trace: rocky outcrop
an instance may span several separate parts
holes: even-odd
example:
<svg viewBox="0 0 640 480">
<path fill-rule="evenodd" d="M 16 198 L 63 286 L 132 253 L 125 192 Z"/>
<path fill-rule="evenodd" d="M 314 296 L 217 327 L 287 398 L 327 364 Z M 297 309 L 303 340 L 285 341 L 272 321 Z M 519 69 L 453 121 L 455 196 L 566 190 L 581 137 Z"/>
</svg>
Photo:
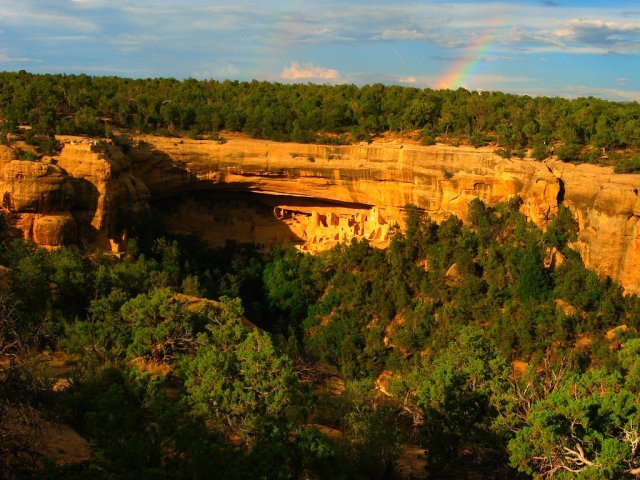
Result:
<svg viewBox="0 0 640 480">
<path fill-rule="evenodd" d="M 218 191 L 251 192 L 283 198 L 282 203 L 274 205 L 274 215 L 281 216 L 292 232 L 291 240 L 298 241 L 303 249 L 314 251 L 325 249 L 350 238 L 365 238 L 382 247 L 387 243 L 390 226 L 403 224 L 405 205 L 413 203 L 439 221 L 452 214 L 465 218 L 469 201 L 477 197 L 492 205 L 518 194 L 525 200 L 524 211 L 537 224 L 544 225 L 557 209 L 557 198 L 561 189 L 559 181 L 544 164 L 528 160 L 506 160 L 494 154 L 491 149 L 458 148 L 439 145 L 431 147 L 395 143 L 349 146 L 328 146 L 260 141 L 234 137 L 225 142 L 182 140 L 146 136 L 140 138 L 144 154 L 136 153 L 134 168 L 137 176 L 145 180 L 153 196 L 205 189 L 214 189 Z M 317 208 L 295 205 L 288 198 L 315 199 Z M 176 212 L 176 217 L 190 216 L 188 212 Z"/>
<path fill-rule="evenodd" d="M 17 159 L 17 157 L 14 150 L 10 147 L 5 145 L 0 144 L 0 164 L 3 164 L 12 160 Z"/>
<path fill-rule="evenodd" d="M 3 199 L 3 206 L 19 213 L 49 213 L 68 210 L 74 201 L 74 192 L 67 175 L 61 168 L 55 165 L 38 162 L 19 160 L 12 160 L 2 166 L 0 172 L 0 181 L 4 184 Z"/>
<path fill-rule="evenodd" d="M 54 247 L 74 244 L 79 242 L 98 246 L 106 250 L 117 250 L 121 247 L 123 228 L 121 217 L 141 215 L 148 211 L 149 192 L 145 185 L 130 174 L 130 160 L 117 148 L 109 144 L 77 138 L 63 138 L 64 146 L 59 156 L 41 161 L 24 161 L 14 159 L 15 155 L 3 151 L 0 166 L 0 191 L 3 209 L 10 214 L 14 225 L 28 238 L 43 246 Z"/>
<path fill-rule="evenodd" d="M 2 207 L 12 215 L 15 224 L 23 233 L 25 237 L 31 239 L 44 246 L 55 246 L 77 242 L 77 226 L 69 211 L 75 200 L 75 194 L 68 175 L 59 167 L 55 165 L 39 162 L 16 160 L 9 160 L 2 164 L 0 171 L 0 192 L 2 196 Z"/>
<path fill-rule="evenodd" d="M 141 137 L 150 153 L 155 151 L 152 176 L 140 172 L 140 178 L 150 178 L 150 192 L 178 192 L 187 190 L 214 189 L 221 191 L 248 191 L 277 196 L 286 196 L 336 202 L 334 207 L 314 208 L 284 205 L 284 199 L 274 210 L 274 215 L 287 222 L 301 248 L 316 251 L 353 237 L 367 238 L 384 247 L 390 225 L 403 223 L 403 207 L 409 203 L 416 205 L 438 221 L 452 214 L 466 218 L 468 203 L 475 197 L 492 206 L 517 194 L 524 200 L 522 211 L 535 223 L 543 228 L 562 202 L 572 210 L 579 224 L 580 232 L 575 246 L 588 266 L 621 282 L 628 291 L 640 292 L 640 232 L 638 227 L 640 175 L 614 175 L 611 168 L 588 165 L 573 165 L 555 161 L 543 163 L 527 159 L 503 159 L 487 148 L 424 146 L 391 142 L 352 146 L 325 146 L 261 141 L 231 136 L 226 143 L 147 137 Z M 135 162 L 134 169 L 144 168 L 149 169 L 149 163 Z M 364 229 L 362 218 L 376 220 Z"/>
<path fill-rule="evenodd" d="M 131 162 L 120 149 L 108 143 L 100 143 L 86 140 L 82 141 L 73 140 L 65 144 L 56 162 L 69 175 L 76 199 L 71 211 L 80 228 L 81 238 L 108 250 L 120 249 L 124 225 L 120 225 L 123 215 L 133 218 L 142 215 L 148 211 L 149 192 L 145 184 L 130 173 Z"/>
<path fill-rule="evenodd" d="M 329 146 L 271 142 L 241 139 L 231 139 L 225 143 L 168 139 L 155 137 L 141 137 L 160 158 L 173 160 L 170 168 L 157 161 L 150 176 L 148 163 L 144 162 L 138 175 L 146 181 L 152 193 L 201 188 L 205 185 L 238 190 L 243 188 L 255 192 L 313 198 L 379 207 L 386 210 L 398 210 L 410 202 L 434 215 L 442 217 L 453 213 L 464 217 L 470 200 L 478 197 L 491 205 L 517 194 L 525 198 L 527 214 L 538 223 L 543 223 L 556 208 L 560 185 L 553 173 L 543 164 L 528 160 L 506 160 L 494 154 L 491 150 L 460 147 L 406 145 L 395 143 L 352 146 Z M 175 173 L 175 166 L 180 166 L 181 176 Z"/>
<path fill-rule="evenodd" d="M 573 246 L 579 251 L 587 267 L 595 270 L 601 275 L 608 275 L 617 280 L 629 291 L 640 292 L 640 197 L 638 193 L 640 188 L 640 175 L 628 175 L 614 174 L 612 168 L 589 165 L 574 165 L 553 161 L 548 163 L 555 176 L 559 178 L 564 186 L 563 202 L 573 213 L 579 225 L 578 239 Z"/>
<path fill-rule="evenodd" d="M 522 212 L 543 229 L 562 202 L 571 209 L 581 229 L 575 246 L 589 267 L 621 281 L 628 291 L 640 292 L 639 175 L 614 175 L 611 168 L 498 157 L 490 148 L 423 146 L 411 142 L 385 141 L 349 146 L 329 146 L 261 141 L 230 135 L 226 142 L 137 136 L 126 156 L 116 146 L 63 137 L 64 148 L 53 164 L 17 161 L 6 148 L 1 151 L 0 189 L 5 207 L 19 216 L 17 223 L 26 236 L 46 245 L 72 244 L 75 238 L 107 248 L 120 248 L 125 217 L 142 215 L 154 201 L 177 232 L 199 232 L 210 245 L 221 245 L 228 240 L 247 241 L 268 246 L 292 240 L 303 250 L 319 251 L 352 238 L 364 238 L 384 248 L 395 225 L 403 226 L 405 205 L 413 203 L 437 221 L 453 214 L 465 219 L 469 202 L 478 197 L 491 206 L 517 195 L 523 199 Z"/>
</svg>

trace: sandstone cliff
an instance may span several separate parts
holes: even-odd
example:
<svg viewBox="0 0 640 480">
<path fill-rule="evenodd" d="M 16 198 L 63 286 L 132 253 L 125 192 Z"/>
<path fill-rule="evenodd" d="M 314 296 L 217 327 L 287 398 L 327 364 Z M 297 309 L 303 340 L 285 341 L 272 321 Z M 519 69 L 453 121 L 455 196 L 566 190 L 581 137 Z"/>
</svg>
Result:
<svg viewBox="0 0 640 480">
<path fill-rule="evenodd" d="M 543 163 L 527 159 L 503 159 L 487 148 L 423 146 L 390 142 L 353 146 L 326 146 L 260 141 L 231 136 L 225 144 L 207 141 L 177 140 L 154 137 L 141 137 L 157 160 L 149 185 L 152 193 L 207 189 L 260 192 L 274 196 L 274 214 L 288 224 L 293 239 L 302 244 L 302 248 L 314 251 L 332 246 L 335 242 L 363 236 L 380 245 L 385 245 L 390 225 L 403 222 L 402 207 L 408 203 L 416 204 L 438 221 L 451 214 L 466 217 L 468 203 L 477 196 L 490 206 L 518 194 L 524 199 L 523 212 L 535 223 L 543 228 L 562 202 L 571 209 L 579 223 L 580 233 L 575 245 L 588 267 L 619 280 L 628 291 L 640 292 L 640 202 L 638 194 L 640 175 L 614 175 L 611 168 L 588 165 L 569 165 L 556 160 Z M 197 204 L 176 214 L 176 220 L 196 216 Z M 291 201 L 292 196 L 316 200 L 315 208 Z M 169 175 L 162 175 L 162 162 L 170 161 Z M 138 171 L 141 162 L 134 162 L 134 170 Z M 140 178 L 151 178 L 142 170 Z M 245 225 L 245 231 L 252 232 L 251 226 Z"/>
<path fill-rule="evenodd" d="M 352 146 L 326 146 L 272 142 L 232 138 L 226 143 L 147 137 L 140 137 L 147 151 L 133 162 L 137 177 L 144 178 L 154 196 L 204 189 L 253 192 L 278 198 L 272 201 L 262 200 L 274 207 L 274 214 L 288 224 L 294 239 L 303 243 L 303 248 L 313 251 L 331 247 L 337 242 L 355 237 L 366 238 L 379 245 L 385 245 L 390 225 L 403 223 L 403 207 L 411 202 L 439 221 L 452 213 L 465 218 L 468 203 L 477 196 L 490 205 L 519 194 L 525 201 L 524 212 L 538 224 L 544 224 L 556 210 L 560 184 L 548 167 L 540 163 L 526 160 L 504 160 L 489 149 L 458 148 L 441 146 L 426 147 L 393 143 Z M 197 207 L 176 213 L 181 218 L 195 215 Z M 306 203 L 291 200 L 300 198 L 309 199 Z"/>
<path fill-rule="evenodd" d="M 123 230 L 119 217 L 138 215 L 148 211 L 149 192 L 143 182 L 137 180 L 129 173 L 130 161 L 118 148 L 108 144 L 102 144 L 77 137 L 61 137 L 64 146 L 59 156 L 36 161 L 15 160 L 13 155 L 5 151 L 0 159 L 0 191 L 4 208 L 11 216 L 14 223 L 23 233 L 24 237 L 44 246 L 54 247 L 82 242 L 110 250 L 119 248 Z"/>
<path fill-rule="evenodd" d="M 73 243 L 77 240 L 76 229 L 76 223 L 70 213 L 70 209 L 75 200 L 73 189 L 65 172 L 58 166 L 44 163 L 9 159 L 3 163 L 0 169 L 0 182 L 3 208 L 11 213 L 18 228 L 23 231 L 25 236 L 42 245 L 51 246 Z"/>
<path fill-rule="evenodd" d="M 75 193 L 76 199 L 71 210 L 81 230 L 81 238 L 107 249 L 120 249 L 124 228 L 123 217 L 133 217 L 141 215 L 148 211 L 149 192 L 145 184 L 130 173 L 131 162 L 119 148 L 107 143 L 72 140 L 65 144 L 57 160 L 57 164 L 68 174 Z"/>
<path fill-rule="evenodd" d="M 575 245 L 589 267 L 621 281 L 629 291 L 640 292 L 640 233 L 638 229 L 640 175 L 614 175 L 612 169 L 587 165 L 575 166 L 556 161 L 542 163 L 527 159 L 503 159 L 488 148 L 429 146 L 387 140 L 355 146 L 325 146 L 252 140 L 236 134 L 224 142 L 137 136 L 127 156 L 114 146 L 63 137 L 64 149 L 56 159 L 57 165 L 13 160 L 10 152 L 3 150 L 0 186 L 6 206 L 21 217 L 20 225 L 26 236 L 46 245 L 70 244 L 77 240 L 98 243 L 104 248 L 119 248 L 126 216 L 137 216 L 148 210 L 150 201 L 160 207 L 176 232 L 199 232 L 210 245 L 222 245 L 227 239 L 271 245 L 293 240 L 303 250 L 319 251 L 352 238 L 366 238 L 378 246 L 386 246 L 393 224 L 403 225 L 403 206 L 414 203 L 438 221 L 452 214 L 465 218 L 469 201 L 476 197 L 492 205 L 518 194 L 524 199 L 523 212 L 542 228 L 563 201 L 576 216 L 581 230 Z"/>
<path fill-rule="evenodd" d="M 602 275 L 608 275 L 617 280 L 629 291 L 640 292 L 640 198 L 638 194 L 640 187 L 640 175 L 626 175 L 614 174 L 612 168 L 589 165 L 572 165 L 552 160 L 549 165 L 553 172 L 563 183 L 563 202 L 573 213 L 579 224 L 579 232 L 578 239 L 574 246 L 580 253 L 586 265 Z"/>
</svg>

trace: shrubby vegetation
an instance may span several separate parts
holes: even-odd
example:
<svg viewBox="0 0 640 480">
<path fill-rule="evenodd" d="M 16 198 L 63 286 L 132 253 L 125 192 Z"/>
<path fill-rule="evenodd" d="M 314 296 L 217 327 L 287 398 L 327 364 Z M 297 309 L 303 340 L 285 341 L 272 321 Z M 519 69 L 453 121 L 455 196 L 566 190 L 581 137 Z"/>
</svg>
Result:
<svg viewBox="0 0 640 480">
<path fill-rule="evenodd" d="M 415 207 L 406 206 L 407 230 L 395 234 L 387 251 L 377 250 L 365 241 L 354 241 L 314 257 L 286 247 L 265 253 L 237 244 L 212 252 L 196 238 L 168 236 L 157 216 L 130 227 L 132 238 L 123 257 L 66 249 L 47 251 L 8 236 L 7 220 L 0 214 L 0 260 L 8 285 L 0 290 L 0 477 L 13 478 L 269 478 L 390 478 L 407 444 L 424 448 L 428 474 L 453 479 L 472 471 L 480 476 L 508 478 L 620 478 L 640 473 L 640 301 L 611 280 L 586 270 L 577 253 L 568 247 L 577 232 L 571 213 L 562 207 L 543 233 L 521 215 L 519 198 L 491 207 L 476 199 L 470 204 L 468 225 L 453 216 L 438 225 Z M 28 74 L 0 73 L 0 140 L 9 142 L 16 131 L 41 154 L 54 154 L 59 148 L 55 134 L 70 133 L 111 137 L 113 127 L 196 138 L 205 133 L 223 143 L 220 130 L 241 131 L 257 138 L 338 144 L 367 140 L 383 131 L 412 132 L 426 144 L 444 141 L 482 146 L 492 142 L 503 157 L 524 156 L 528 147 L 535 159 L 545 159 L 553 150 L 564 161 L 610 162 L 620 174 L 639 171 L 640 113 L 637 103 L 614 103 L 591 98 L 573 100 L 523 97 L 494 92 L 444 91 L 377 85 L 361 87 L 153 79 Z M 91 459 L 73 466 L 57 466 L 36 452 L 26 431 L 36 432 L 38 416 L 70 424 L 91 443 Z M 53 388 L 56 378 L 41 360 L 52 352 L 65 352 L 67 387 Z M 21 159 L 37 160 L 33 151 L 21 151 Z"/>
<path fill-rule="evenodd" d="M 11 286 L 0 295 L 1 353 L 12 361 L 4 365 L 0 394 L 2 412 L 26 405 L 74 426 L 91 444 L 91 460 L 72 467 L 29 462 L 14 451 L 29 452 L 29 447 L 0 437 L 2 475 L 45 478 L 210 478 L 213 471 L 221 478 L 387 478 L 407 443 L 423 446 L 429 474 L 453 477 L 472 471 L 488 476 L 619 478 L 638 471 L 640 347 L 640 300 L 622 293 L 621 287 L 586 270 L 577 254 L 568 247 L 576 231 L 571 214 L 562 207 L 545 233 L 534 227 L 519 211 L 520 201 L 516 198 L 492 208 L 475 199 L 470 206 L 469 225 L 452 216 L 438 226 L 415 207 L 407 206 L 407 232 L 395 234 L 387 251 L 374 249 L 365 241 L 354 241 L 314 257 L 286 248 L 261 255 L 247 246 L 209 252 L 194 238 L 153 237 L 145 227 L 121 259 L 94 253 L 84 255 L 70 250 L 44 251 L 22 240 L 2 242 L 1 262 L 10 268 Z M 51 378 L 32 364 L 42 351 L 65 351 L 72 364 L 70 387 L 56 392 L 51 391 Z M 327 373 L 344 381 L 344 392 L 330 394 L 322 385 Z M 386 378 L 385 395 L 373 385 Z"/>
<path fill-rule="evenodd" d="M 638 171 L 637 160 L 616 150 L 640 148 L 640 109 L 636 102 L 610 102 L 591 97 L 572 99 L 520 96 L 496 92 L 480 92 L 423 89 L 377 84 L 360 87 L 353 85 L 290 85 L 255 81 L 249 82 L 204 80 L 140 79 L 78 75 L 34 75 L 21 71 L 0 73 L 0 116 L 3 134 L 17 131 L 19 125 L 32 125 L 26 142 L 36 144 L 45 155 L 57 149 L 54 134 L 83 134 L 112 137 L 112 127 L 123 127 L 164 135 L 186 135 L 195 138 L 204 133 L 223 142 L 217 132 L 223 130 L 243 132 L 253 137 L 273 140 L 338 144 L 366 140 L 384 131 L 416 132 L 425 144 L 433 144 L 436 139 L 458 145 L 463 142 L 479 147 L 493 141 L 505 156 L 523 156 L 526 148 L 531 148 L 534 158 L 543 159 L 552 154 L 555 142 L 562 144 L 556 153 L 565 161 L 581 161 L 616 164 L 625 161 L 621 171 Z"/>
</svg>

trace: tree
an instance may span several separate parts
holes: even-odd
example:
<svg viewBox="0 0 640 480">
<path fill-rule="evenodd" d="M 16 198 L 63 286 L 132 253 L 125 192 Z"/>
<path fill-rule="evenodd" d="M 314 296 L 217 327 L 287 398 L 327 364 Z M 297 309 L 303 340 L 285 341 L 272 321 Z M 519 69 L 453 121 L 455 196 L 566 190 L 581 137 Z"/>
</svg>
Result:
<svg viewBox="0 0 640 480">
<path fill-rule="evenodd" d="M 507 387 L 509 379 L 509 372 L 506 360 L 498 353 L 493 345 L 484 339 L 481 332 L 471 327 L 464 327 L 446 349 L 424 365 L 417 380 L 417 391 L 416 402 L 424 414 L 424 422 L 422 430 L 422 440 L 427 449 L 429 468 L 436 471 L 455 461 L 464 449 L 472 449 L 481 461 L 482 451 L 493 451 L 493 456 L 500 453 L 501 447 L 500 432 L 493 429 L 492 425 L 497 417 L 499 396 Z"/>
<path fill-rule="evenodd" d="M 193 348 L 195 344 L 195 334 L 202 329 L 204 322 L 203 316 L 185 307 L 181 301 L 168 289 L 159 289 L 146 294 L 142 294 L 126 302 L 120 309 L 120 316 L 130 330 L 130 342 L 127 348 L 128 355 L 146 357 L 158 362 L 170 363 L 176 355 L 187 351 Z"/>
<path fill-rule="evenodd" d="M 546 295 L 549 287 L 549 279 L 543 263 L 540 250 L 534 241 L 530 241 L 523 252 L 517 267 L 518 280 L 516 286 L 516 291 L 521 300 L 540 299 Z"/>
<path fill-rule="evenodd" d="M 517 470 L 537 477 L 572 478 L 617 479 L 631 473 L 640 473 L 640 459 L 637 454 L 640 436 L 638 429 L 640 414 L 635 394 L 624 388 L 623 379 L 617 374 L 608 374 L 601 369 L 585 373 L 574 375 L 566 379 L 558 390 L 551 393 L 547 398 L 534 403 L 523 427 L 509 443 L 510 462 Z"/>
<path fill-rule="evenodd" d="M 198 341 L 201 345 L 192 357 L 185 358 L 182 365 L 189 400 L 197 411 L 215 417 L 222 427 L 231 431 L 249 445 L 269 438 L 287 436 L 290 427 L 303 415 L 304 394 L 289 358 L 277 352 L 268 334 L 259 330 L 249 331 L 241 322 L 242 309 L 237 301 L 223 299 L 223 310 L 218 314 L 212 315 L 210 323 L 207 327 L 208 332 L 199 335 Z"/>
</svg>

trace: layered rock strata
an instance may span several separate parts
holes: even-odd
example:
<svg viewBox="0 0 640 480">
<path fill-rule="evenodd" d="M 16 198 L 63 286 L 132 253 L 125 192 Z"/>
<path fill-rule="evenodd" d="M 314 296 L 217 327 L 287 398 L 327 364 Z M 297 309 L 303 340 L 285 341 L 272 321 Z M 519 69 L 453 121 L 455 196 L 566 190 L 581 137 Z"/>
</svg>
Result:
<svg viewBox="0 0 640 480">
<path fill-rule="evenodd" d="M 45 246 L 57 246 L 63 244 L 75 243 L 77 239 L 77 225 L 69 210 L 75 201 L 75 194 L 68 175 L 58 166 L 45 163 L 11 159 L 7 159 L 0 167 L 0 192 L 2 196 L 2 206 L 4 210 L 11 213 L 16 227 L 22 231 L 25 237 Z"/>
<path fill-rule="evenodd" d="M 545 164 L 526 160 L 504 160 L 489 149 L 458 148 L 441 146 L 426 147 L 393 143 L 352 146 L 326 146 L 271 142 L 233 138 L 225 143 L 171 139 L 154 137 L 140 137 L 146 152 L 133 163 L 137 177 L 144 178 L 154 196 L 204 189 L 251 192 L 274 196 L 314 199 L 319 203 L 335 202 L 334 208 L 318 208 L 313 218 L 313 210 L 291 207 L 284 201 L 275 212 L 276 216 L 282 214 L 304 250 L 316 251 L 324 249 L 351 238 L 365 238 L 382 247 L 386 244 L 390 227 L 395 224 L 402 225 L 404 218 L 403 208 L 408 204 L 414 204 L 439 221 L 452 214 L 465 218 L 469 201 L 477 197 L 492 205 L 516 195 L 524 199 L 524 211 L 535 223 L 543 225 L 555 213 L 561 184 Z M 352 205 L 351 212 L 345 211 L 344 205 Z"/>
<path fill-rule="evenodd" d="M 106 249 L 116 250 L 122 247 L 123 233 L 126 229 L 126 220 L 140 216 L 149 211 L 149 192 L 145 184 L 131 173 L 131 160 L 112 144 L 89 141 L 72 141 L 66 143 L 57 159 L 57 164 L 68 174 L 75 193 L 76 199 L 71 210 L 81 230 L 81 239 Z"/>
<path fill-rule="evenodd" d="M 149 193 L 144 183 L 134 178 L 130 171 L 130 160 L 117 148 L 112 145 L 78 138 L 73 139 L 63 138 L 65 143 L 60 155 L 40 161 L 17 160 L 5 151 L 0 159 L 0 191 L 3 209 L 10 215 L 15 226 L 22 231 L 24 237 L 44 246 L 53 247 L 83 243 L 94 245 L 107 250 L 117 250 L 121 248 L 124 223 L 122 217 L 141 215 L 149 210 Z"/>
<path fill-rule="evenodd" d="M 150 190 L 174 192 L 210 188 L 294 196 L 344 202 L 369 208 L 376 207 L 375 217 L 380 226 L 403 223 L 403 207 L 410 203 L 416 205 L 438 221 L 452 214 L 465 218 L 469 201 L 478 197 L 491 206 L 518 194 L 524 200 L 523 213 L 543 229 L 562 202 L 569 207 L 578 221 L 580 232 L 575 247 L 581 254 L 588 267 L 620 281 L 628 291 L 640 292 L 640 233 L 638 228 L 640 175 L 616 175 L 610 167 L 566 164 L 555 160 L 544 163 L 526 159 L 503 159 L 487 148 L 432 146 L 428 147 L 392 142 L 352 146 L 326 146 L 260 141 L 231 137 L 224 145 L 216 142 L 143 137 L 150 151 L 156 152 L 156 158 L 171 159 L 172 168 L 180 167 L 181 174 L 162 175 L 161 162 L 155 164 Z M 324 221 L 311 220 L 307 212 L 291 209 L 295 220 L 289 223 L 304 248 L 313 251 L 325 248 L 340 240 L 361 236 L 362 228 L 357 216 L 363 217 L 366 212 L 336 213 L 332 225 L 339 228 L 328 228 L 317 235 L 317 228 L 324 229 Z M 387 238 L 388 227 L 383 227 L 371 240 L 381 246 Z M 326 210 L 316 218 L 326 218 Z"/>
<path fill-rule="evenodd" d="M 113 145 L 66 139 L 61 155 L 52 160 L 58 164 L 17 161 L 6 148 L 1 151 L 0 189 L 6 208 L 19 216 L 19 224 L 26 236 L 46 245 L 72 244 L 77 239 L 105 247 L 120 248 L 126 216 L 139 216 L 148 210 L 150 202 L 160 202 L 164 213 L 178 232 L 198 231 L 211 245 L 221 245 L 227 240 L 248 241 L 269 246 L 291 240 L 304 250 L 319 251 L 352 238 L 366 238 L 379 247 L 387 244 L 393 225 L 403 226 L 405 204 L 414 204 L 438 221 L 452 214 L 465 219 L 469 202 L 478 197 L 491 206 L 519 194 L 523 201 L 522 212 L 543 228 L 562 202 L 571 209 L 581 229 L 575 246 L 589 267 L 621 281 L 628 291 L 640 292 L 640 234 L 638 230 L 640 175 L 614 175 L 611 168 L 588 165 L 569 165 L 555 160 L 543 163 L 527 159 L 502 159 L 489 148 L 435 146 L 427 147 L 409 143 L 386 142 L 349 146 L 325 146 L 252 140 L 241 136 L 231 136 L 224 142 L 139 136 L 126 156 Z M 201 197 L 202 192 L 217 192 L 218 198 Z"/>
<path fill-rule="evenodd" d="M 640 188 L 640 175 L 623 174 L 614 174 L 613 169 L 584 164 L 574 165 L 552 160 L 548 165 L 563 184 L 563 202 L 573 213 L 579 225 L 578 239 L 573 246 L 579 251 L 587 267 L 595 270 L 601 276 L 610 276 L 619 281 L 628 291 L 640 292 L 640 197 L 638 193 Z"/>
</svg>

